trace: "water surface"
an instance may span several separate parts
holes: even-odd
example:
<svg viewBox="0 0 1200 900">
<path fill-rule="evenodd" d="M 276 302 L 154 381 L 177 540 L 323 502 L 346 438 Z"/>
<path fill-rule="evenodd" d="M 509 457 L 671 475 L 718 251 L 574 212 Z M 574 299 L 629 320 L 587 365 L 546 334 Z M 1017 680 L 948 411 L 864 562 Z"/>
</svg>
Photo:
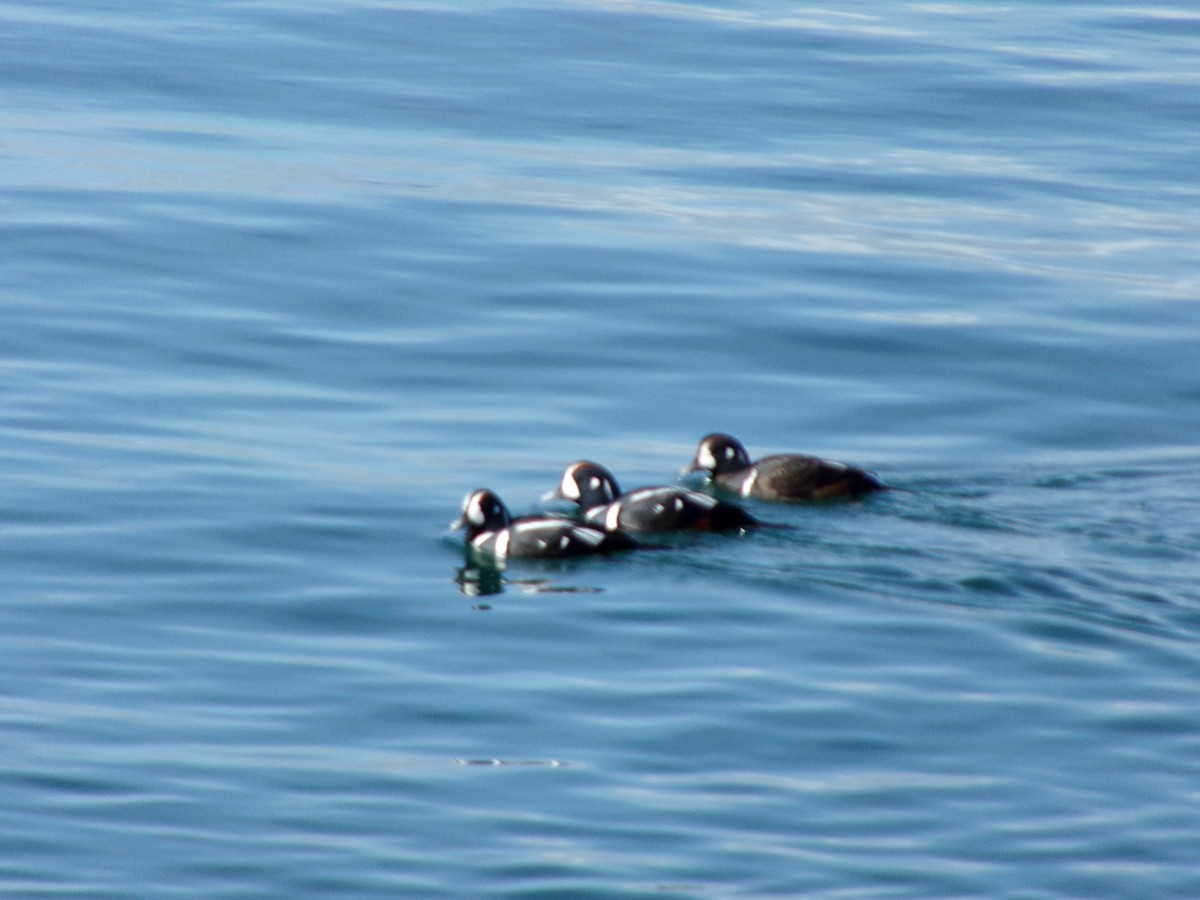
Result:
<svg viewBox="0 0 1200 900">
<path fill-rule="evenodd" d="M 861 4 L 178 2 L 147 9 L 116 1 L 0 5 L 3 153 L 0 510 L 0 736 L 4 749 L 0 884 L 12 896 L 749 897 L 1194 897 L 1199 893 L 1200 573 L 1196 166 L 1199 16 L 1185 4 Z M 466 490 L 486 485 L 526 512 L 574 458 L 601 460 L 627 487 L 669 482 L 710 430 L 736 433 L 756 455 L 794 449 L 855 462 L 901 489 L 857 505 L 753 508 L 790 529 L 688 540 L 676 549 L 569 565 L 517 565 L 479 590 L 446 528 Z"/>
</svg>

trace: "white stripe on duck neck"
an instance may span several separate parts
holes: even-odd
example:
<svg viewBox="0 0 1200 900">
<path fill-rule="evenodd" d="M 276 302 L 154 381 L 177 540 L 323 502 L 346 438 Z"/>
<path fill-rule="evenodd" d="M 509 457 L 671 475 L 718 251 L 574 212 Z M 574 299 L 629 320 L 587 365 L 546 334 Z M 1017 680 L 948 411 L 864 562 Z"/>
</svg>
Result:
<svg viewBox="0 0 1200 900">
<path fill-rule="evenodd" d="M 617 531 L 619 528 L 620 513 L 621 511 L 619 502 L 614 502 L 609 507 L 604 519 L 604 526 L 607 531 Z"/>
<path fill-rule="evenodd" d="M 508 551 L 511 538 L 511 531 L 508 527 L 501 530 L 497 536 L 494 547 L 494 555 L 499 558 L 503 558 L 507 556 Z"/>
<path fill-rule="evenodd" d="M 759 474 L 758 468 L 752 468 L 742 484 L 740 491 L 741 496 L 745 497 L 749 497 Z"/>
</svg>

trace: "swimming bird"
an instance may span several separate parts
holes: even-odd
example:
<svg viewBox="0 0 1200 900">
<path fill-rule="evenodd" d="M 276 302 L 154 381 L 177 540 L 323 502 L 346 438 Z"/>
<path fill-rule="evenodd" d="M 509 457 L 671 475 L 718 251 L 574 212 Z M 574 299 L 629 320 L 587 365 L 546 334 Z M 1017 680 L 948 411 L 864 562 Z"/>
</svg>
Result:
<svg viewBox="0 0 1200 900">
<path fill-rule="evenodd" d="M 744 497 L 778 501 L 799 502 L 857 498 L 876 491 L 887 490 L 886 486 L 872 475 L 855 467 L 802 454 L 781 454 L 767 456 L 753 462 L 742 443 L 727 434 L 712 433 L 701 439 L 692 462 L 681 475 L 699 471 L 706 472 L 715 488 Z"/>
<path fill-rule="evenodd" d="M 514 519 L 500 498 L 492 490 L 480 489 L 469 492 L 463 500 L 462 514 L 450 527 L 465 530 L 468 550 L 501 563 L 506 558 L 540 559 L 562 559 L 635 548 L 639 546 L 633 538 L 622 532 L 607 531 L 559 517 L 545 516 L 531 516 Z"/>
<path fill-rule="evenodd" d="M 644 487 L 622 494 L 615 478 L 608 469 L 592 461 L 581 460 L 568 465 L 553 496 L 576 503 L 585 521 L 589 524 L 609 531 L 658 532 L 685 530 L 724 530 L 749 528 L 761 524 L 741 507 L 700 492 L 677 486 Z"/>
</svg>

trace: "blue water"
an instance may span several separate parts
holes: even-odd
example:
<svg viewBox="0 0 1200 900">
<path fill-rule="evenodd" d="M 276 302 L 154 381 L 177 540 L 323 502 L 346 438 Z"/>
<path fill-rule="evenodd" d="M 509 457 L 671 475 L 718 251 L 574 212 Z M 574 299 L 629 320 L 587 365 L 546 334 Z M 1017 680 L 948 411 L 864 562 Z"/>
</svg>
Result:
<svg viewBox="0 0 1200 900">
<path fill-rule="evenodd" d="M 831 4 L 643 2 L 37 2 L 0 3 L 0 777 L 0 894 L 22 896 L 657 898 L 846 897 L 1200 897 L 1200 480 L 1200 15 L 1190 3 Z M 858 463 L 903 490 L 842 507 L 754 507 L 790 530 L 691 539 L 675 550 L 563 565 L 522 565 L 479 585 L 445 527 L 468 489 L 487 485 L 523 512 L 580 456 L 604 462 L 627 487 L 670 481 L 711 430 L 732 431 L 756 454 L 797 449 Z"/>
</svg>

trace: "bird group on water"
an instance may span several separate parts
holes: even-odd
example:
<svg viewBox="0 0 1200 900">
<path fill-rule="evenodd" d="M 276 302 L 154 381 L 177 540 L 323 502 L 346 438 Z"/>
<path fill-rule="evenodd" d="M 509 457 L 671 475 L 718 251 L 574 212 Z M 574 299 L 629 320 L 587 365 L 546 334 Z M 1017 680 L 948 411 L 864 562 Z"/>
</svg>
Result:
<svg viewBox="0 0 1200 900">
<path fill-rule="evenodd" d="M 715 433 L 703 437 L 683 476 L 700 473 L 711 494 L 679 485 L 650 486 L 622 493 L 613 474 L 599 463 L 583 460 L 568 464 L 550 498 L 570 506 L 572 515 L 543 514 L 513 517 L 501 499 L 490 489 L 476 489 L 464 498 L 461 516 L 451 526 L 465 531 L 467 551 L 478 559 L 498 565 L 511 558 L 557 560 L 649 546 L 643 536 L 647 534 L 699 530 L 746 530 L 766 525 L 733 500 L 737 498 L 796 503 L 856 499 L 888 488 L 870 473 L 848 465 L 801 454 L 776 454 L 752 461 L 743 444 L 727 434 Z"/>
</svg>

